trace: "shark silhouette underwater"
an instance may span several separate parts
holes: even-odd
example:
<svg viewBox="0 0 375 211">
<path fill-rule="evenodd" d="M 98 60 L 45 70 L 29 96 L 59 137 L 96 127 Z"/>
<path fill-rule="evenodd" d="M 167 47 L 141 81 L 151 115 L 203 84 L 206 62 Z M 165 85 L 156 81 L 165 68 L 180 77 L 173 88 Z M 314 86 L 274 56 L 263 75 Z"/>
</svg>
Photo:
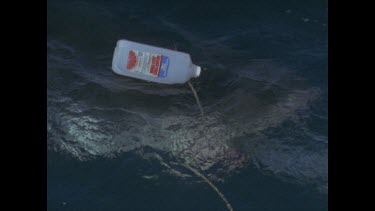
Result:
<svg viewBox="0 0 375 211">
<path fill-rule="evenodd" d="M 242 169 L 251 164 L 272 172 L 280 173 L 299 182 L 325 187 L 327 182 L 326 163 L 327 155 L 324 149 L 317 152 L 311 152 L 300 146 L 293 146 L 268 140 L 264 133 L 267 129 L 279 126 L 286 121 L 298 121 L 299 111 L 308 109 L 310 103 L 315 101 L 320 95 L 320 90 L 315 88 L 309 88 L 294 90 L 285 90 L 282 95 L 265 101 L 257 95 L 262 92 L 249 91 L 250 88 L 233 88 L 230 93 L 224 95 L 212 105 L 206 107 L 204 116 L 181 112 L 176 106 L 167 108 L 173 110 L 169 112 L 147 111 L 141 108 L 125 106 L 121 106 L 129 97 L 135 99 L 134 95 L 146 97 L 155 94 L 140 82 L 130 82 L 129 86 L 141 86 L 138 90 L 127 89 L 124 95 L 123 87 L 117 88 L 103 80 L 84 80 L 76 82 L 71 88 L 64 90 L 53 88 L 60 85 L 63 79 L 55 77 L 49 83 L 47 90 L 48 103 L 47 108 L 47 143 L 49 149 L 66 152 L 76 158 L 83 161 L 100 157 L 113 157 L 121 153 L 138 151 L 140 156 L 146 159 L 157 159 L 173 174 L 177 176 L 184 175 L 172 167 L 178 165 L 185 167 L 204 180 L 214 189 L 216 188 L 210 181 L 221 181 L 225 176 Z M 270 90 L 270 87 L 277 86 L 271 90 L 284 89 L 273 82 L 267 83 L 258 83 L 256 79 L 251 81 L 258 84 L 258 90 Z M 96 97 L 88 97 L 93 91 L 102 93 L 108 101 L 97 103 Z M 298 160 L 302 156 L 308 156 L 307 163 L 295 162 L 294 167 L 290 167 L 290 160 Z M 226 204 L 229 210 L 234 210 L 221 192 L 215 190 L 220 196 Z M 169 90 L 174 96 L 184 92 L 178 88 Z M 158 154 L 158 152 L 167 152 L 172 161 Z M 143 148 L 154 148 L 154 153 L 144 153 Z M 276 156 L 280 157 L 279 162 L 269 158 Z M 50 71 L 51 77 L 59 73 Z M 107 105 L 112 100 L 117 103 Z M 151 105 L 154 98 L 148 99 Z M 245 79 L 245 83 L 249 84 L 249 79 Z M 83 77 L 79 73 L 77 77 Z M 51 69 L 56 68 L 50 65 Z M 237 82 L 241 84 L 243 80 Z"/>
</svg>

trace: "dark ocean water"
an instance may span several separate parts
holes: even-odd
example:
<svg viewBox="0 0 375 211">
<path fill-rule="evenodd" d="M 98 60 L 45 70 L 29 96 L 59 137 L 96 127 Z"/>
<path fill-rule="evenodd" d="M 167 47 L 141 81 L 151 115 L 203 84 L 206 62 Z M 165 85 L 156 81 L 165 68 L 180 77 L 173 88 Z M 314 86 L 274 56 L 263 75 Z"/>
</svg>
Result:
<svg viewBox="0 0 375 211">
<path fill-rule="evenodd" d="M 48 210 L 228 210 L 217 194 L 200 178 L 182 165 L 187 164 L 202 173 L 220 189 L 235 210 L 263 211 L 268 210 L 327 210 L 328 198 L 328 58 L 327 22 L 328 10 L 326 1 L 292 1 L 288 0 L 242 1 L 188 1 L 184 2 L 143 0 L 137 1 L 116 0 L 98 1 L 48 0 L 47 13 L 47 143 L 48 149 L 47 194 Z M 118 39 L 126 39 L 173 49 L 175 44 L 179 50 L 190 54 L 194 63 L 203 67 L 201 76 L 191 81 L 197 91 L 206 115 L 201 117 L 193 95 L 188 85 L 160 85 L 114 75 L 111 70 L 111 62 L 114 48 Z"/>
</svg>

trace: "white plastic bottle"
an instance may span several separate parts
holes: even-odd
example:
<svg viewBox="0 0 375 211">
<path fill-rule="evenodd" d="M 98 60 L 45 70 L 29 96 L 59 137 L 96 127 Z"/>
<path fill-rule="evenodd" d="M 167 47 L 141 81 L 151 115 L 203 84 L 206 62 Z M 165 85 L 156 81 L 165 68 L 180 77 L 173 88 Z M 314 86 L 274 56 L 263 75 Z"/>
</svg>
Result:
<svg viewBox="0 0 375 211">
<path fill-rule="evenodd" d="M 119 40 L 115 49 L 112 64 L 112 69 L 116 74 L 164 84 L 184 84 L 192 78 L 199 77 L 201 71 L 200 67 L 193 64 L 189 54 L 167 49 L 134 42 L 126 40 Z"/>
</svg>

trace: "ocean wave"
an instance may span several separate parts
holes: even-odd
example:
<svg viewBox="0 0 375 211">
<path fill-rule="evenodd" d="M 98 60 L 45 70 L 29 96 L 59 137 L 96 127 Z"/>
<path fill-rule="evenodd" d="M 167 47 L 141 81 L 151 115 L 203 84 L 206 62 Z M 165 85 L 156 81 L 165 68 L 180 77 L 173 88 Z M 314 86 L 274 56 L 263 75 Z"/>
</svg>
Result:
<svg viewBox="0 0 375 211">
<path fill-rule="evenodd" d="M 47 143 L 51 150 L 63 151 L 83 161 L 100 157 L 112 157 L 124 153 L 150 148 L 170 155 L 170 159 L 187 163 L 219 180 L 251 165 L 266 173 L 270 172 L 277 178 L 304 184 L 312 184 L 324 189 L 327 185 L 327 135 L 326 127 L 327 117 L 326 87 L 314 84 L 295 66 L 289 65 L 280 55 L 301 55 L 313 58 L 319 62 L 325 59 L 325 52 L 319 49 L 324 42 L 313 48 L 309 45 L 298 46 L 303 39 L 299 37 L 293 45 L 282 43 L 286 39 L 292 39 L 297 33 L 283 31 L 283 26 L 274 26 L 262 23 L 252 24 L 241 22 L 231 28 L 227 24 L 219 25 L 215 22 L 210 26 L 200 25 L 191 28 L 187 20 L 170 21 L 170 16 L 187 8 L 174 8 L 171 13 L 150 18 L 138 12 L 142 4 L 113 8 L 110 3 L 100 6 L 84 1 L 68 2 L 70 16 L 65 19 L 57 5 L 49 5 L 52 9 L 49 15 L 47 49 Z M 182 85 L 165 86 L 132 79 L 115 76 L 110 69 L 113 50 L 117 39 L 126 38 L 170 48 L 176 43 L 178 49 L 192 53 L 193 60 L 204 67 L 200 78 L 192 81 L 200 97 L 206 116 L 199 118 L 199 111 L 189 87 Z M 276 42 L 267 42 L 275 37 L 274 29 L 281 34 Z M 279 46 L 275 51 L 271 46 Z"/>
</svg>

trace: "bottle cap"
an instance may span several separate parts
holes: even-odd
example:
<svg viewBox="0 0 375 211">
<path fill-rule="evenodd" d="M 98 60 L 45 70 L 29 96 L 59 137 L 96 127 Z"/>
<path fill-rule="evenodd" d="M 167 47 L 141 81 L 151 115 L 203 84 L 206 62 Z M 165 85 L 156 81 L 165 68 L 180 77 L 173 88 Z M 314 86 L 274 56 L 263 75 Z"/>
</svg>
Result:
<svg viewBox="0 0 375 211">
<path fill-rule="evenodd" d="M 200 76 L 201 71 L 201 67 L 199 66 L 194 65 L 193 68 L 193 72 L 192 77 L 195 77 L 196 78 Z"/>
</svg>

